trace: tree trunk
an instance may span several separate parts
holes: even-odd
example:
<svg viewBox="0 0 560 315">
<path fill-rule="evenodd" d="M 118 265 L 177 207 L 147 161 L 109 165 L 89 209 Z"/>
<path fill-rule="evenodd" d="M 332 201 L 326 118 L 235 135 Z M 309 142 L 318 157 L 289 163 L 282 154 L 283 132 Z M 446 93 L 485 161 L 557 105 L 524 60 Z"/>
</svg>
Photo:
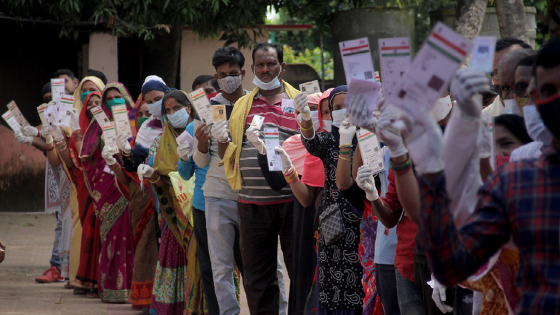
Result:
<svg viewBox="0 0 560 315">
<path fill-rule="evenodd" d="M 547 0 L 547 11 L 548 9 L 547 17 L 549 29 L 550 38 L 559 37 L 560 35 L 560 0 Z"/>
<path fill-rule="evenodd" d="M 496 9 L 500 31 L 501 38 L 511 37 L 528 42 L 528 39 L 526 33 L 527 30 L 525 12 L 523 2 L 523 0 L 496 0 Z"/>
<path fill-rule="evenodd" d="M 478 35 L 481 29 L 487 5 L 488 0 L 459 0 L 457 9 L 456 18 L 455 30 L 461 35 L 467 39 L 471 40 Z"/>
<path fill-rule="evenodd" d="M 157 75 L 161 77 L 169 87 L 179 87 L 179 67 L 182 33 L 183 29 L 182 25 L 172 27 L 169 34 L 156 35 L 155 39 L 144 42 L 143 77 L 150 75 Z"/>
</svg>

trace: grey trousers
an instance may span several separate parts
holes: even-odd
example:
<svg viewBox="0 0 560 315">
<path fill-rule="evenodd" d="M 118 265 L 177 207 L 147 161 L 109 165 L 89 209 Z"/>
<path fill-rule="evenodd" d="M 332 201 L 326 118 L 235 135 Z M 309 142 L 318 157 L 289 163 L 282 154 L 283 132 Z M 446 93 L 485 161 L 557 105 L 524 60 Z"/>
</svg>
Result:
<svg viewBox="0 0 560 315">
<path fill-rule="evenodd" d="M 60 267 L 59 246 L 60 239 L 62 231 L 62 215 L 60 211 L 56 211 L 55 213 L 57 221 L 57 225 L 55 229 L 55 237 L 53 245 L 52 254 L 50 259 L 50 263 L 51 267 L 56 267 L 59 273 L 61 272 Z"/>
</svg>

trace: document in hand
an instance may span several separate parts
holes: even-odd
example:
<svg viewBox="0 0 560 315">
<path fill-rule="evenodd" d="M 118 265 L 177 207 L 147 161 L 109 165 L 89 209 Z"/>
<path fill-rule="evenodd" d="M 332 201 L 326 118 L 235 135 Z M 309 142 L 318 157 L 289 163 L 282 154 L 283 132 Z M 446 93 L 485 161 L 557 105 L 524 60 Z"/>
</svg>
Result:
<svg viewBox="0 0 560 315">
<path fill-rule="evenodd" d="M 214 122 L 212 114 L 212 109 L 205 92 L 203 88 L 202 88 L 188 94 L 189 99 L 196 110 L 198 115 L 203 123 L 206 123 L 208 126 Z"/>
<path fill-rule="evenodd" d="M 64 95 L 60 100 L 59 104 L 58 119 L 59 117 L 58 122 L 59 126 L 64 127 L 70 127 L 72 112 L 73 107 L 74 99 L 73 95 Z"/>
<path fill-rule="evenodd" d="M 430 35 L 419 51 L 409 69 L 402 79 L 400 84 L 392 93 L 389 99 L 391 103 L 409 113 L 416 118 L 419 118 L 423 112 L 430 111 L 436 101 L 448 87 L 451 79 L 469 52 L 472 45 L 471 42 L 464 38 L 443 23 L 438 22 L 433 29 Z"/>
<path fill-rule="evenodd" d="M 348 87 L 347 95 L 345 99 L 345 105 L 347 109 L 351 108 L 350 101 L 355 95 L 362 94 L 366 101 L 368 108 L 368 113 L 367 111 L 368 118 L 372 118 L 374 108 L 377 102 L 378 97 L 381 90 L 381 83 L 373 81 L 369 81 L 357 79 L 352 79 Z"/>
<path fill-rule="evenodd" d="M 251 121 L 250 127 L 255 127 L 256 130 L 260 130 L 264 121 L 265 118 L 263 116 L 255 115 L 254 117 L 253 115 L 252 123 Z"/>
<path fill-rule="evenodd" d="M 190 148 L 189 156 L 190 155 L 192 155 L 194 148 L 194 139 L 190 134 L 190 133 L 185 130 L 185 131 L 182 132 L 176 139 L 177 144 L 180 145 L 187 143 L 189 144 Z"/>
<path fill-rule="evenodd" d="M 341 42 L 339 43 L 347 84 L 353 79 L 358 79 L 375 81 L 374 70 L 368 38 L 367 37 L 359 39 Z"/>
<path fill-rule="evenodd" d="M 390 96 L 392 91 L 394 90 L 401 80 L 402 76 L 406 73 L 410 65 L 410 51 L 409 38 L 385 38 L 379 39 L 379 50 L 382 78 L 383 76 L 383 88 L 385 95 Z"/>
<path fill-rule="evenodd" d="M 276 147 L 280 147 L 278 128 L 264 128 L 265 136 L 265 142 L 267 158 L 268 166 L 270 171 L 282 171 L 282 165 L 281 156 L 275 150 Z"/>
<path fill-rule="evenodd" d="M 291 114 L 295 113 L 294 100 L 292 99 L 282 99 L 281 108 L 282 112 L 286 113 Z"/>
<path fill-rule="evenodd" d="M 227 117 L 225 105 L 212 105 L 212 111 L 213 121 L 215 122 L 219 120 L 226 121 L 227 121 Z"/>
<path fill-rule="evenodd" d="M 132 138 L 132 134 L 128 116 L 128 114 L 126 105 L 118 105 L 111 108 L 113 114 L 113 118 L 116 128 L 118 135 L 125 134 L 127 139 Z"/>
<path fill-rule="evenodd" d="M 58 114 L 58 110 L 57 106 L 51 105 L 46 108 L 45 113 L 45 117 L 50 130 L 54 130 L 56 128 L 55 123 L 58 123 L 59 119 Z"/>
<path fill-rule="evenodd" d="M 43 104 L 37 107 L 38 114 L 39 114 L 42 125 L 48 125 L 48 123 L 45 116 L 45 113 L 44 113 L 47 107 L 47 104 Z"/>
<path fill-rule="evenodd" d="M 52 100 L 56 102 L 57 106 L 58 106 L 61 99 L 64 96 L 65 92 L 65 79 L 51 79 L 51 84 Z"/>
<path fill-rule="evenodd" d="M 359 129 L 357 132 L 358 142 L 360 147 L 360 151 L 362 156 L 363 163 L 368 165 L 369 167 L 373 168 L 375 174 L 379 173 L 385 170 L 384 159 L 377 137 L 374 133 L 365 129 Z"/>
<path fill-rule="evenodd" d="M 103 137 L 105 144 L 105 146 L 108 146 L 116 148 L 117 146 L 117 135 L 115 126 L 113 122 L 108 122 L 102 127 L 103 133 Z"/>
<path fill-rule="evenodd" d="M 21 126 L 21 127 L 25 127 L 30 125 L 22 114 L 15 102 L 15 101 L 12 100 L 7 106 L 9 110 Z"/>
<path fill-rule="evenodd" d="M 473 48 L 471 52 L 470 68 L 478 71 L 487 73 L 492 72 L 493 63 L 495 52 L 496 37 L 492 36 L 476 36 L 473 41 Z"/>
<path fill-rule="evenodd" d="M 314 80 L 309 82 L 300 84 L 299 87 L 301 92 L 303 93 L 312 94 L 321 92 L 320 90 L 320 86 L 318 80 Z"/>
<path fill-rule="evenodd" d="M 11 112 L 9 110 L 2 114 L 2 118 L 7 122 L 11 129 L 15 132 L 20 132 L 22 127 L 17 121 Z"/>
<path fill-rule="evenodd" d="M 92 107 L 90 110 L 96 120 L 101 127 L 106 126 L 104 125 L 110 122 L 108 118 L 103 110 L 100 106 L 94 106 L 96 107 Z"/>
</svg>

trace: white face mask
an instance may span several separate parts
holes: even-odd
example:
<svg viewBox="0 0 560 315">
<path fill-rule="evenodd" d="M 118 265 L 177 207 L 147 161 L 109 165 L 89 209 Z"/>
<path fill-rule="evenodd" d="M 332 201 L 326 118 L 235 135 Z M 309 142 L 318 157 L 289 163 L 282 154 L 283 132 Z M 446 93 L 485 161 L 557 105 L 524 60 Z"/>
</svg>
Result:
<svg viewBox="0 0 560 315">
<path fill-rule="evenodd" d="M 225 78 L 217 79 L 218 84 L 221 90 L 227 94 L 232 94 L 238 90 L 241 86 L 242 82 L 242 74 L 235 76 L 226 76 Z"/>
<path fill-rule="evenodd" d="M 333 120 L 332 121 L 332 125 L 338 128 L 339 128 L 341 124 L 345 118 L 344 116 L 346 112 L 346 108 L 343 109 L 332 111 L 332 116 Z"/>
<path fill-rule="evenodd" d="M 160 118 L 161 116 L 161 112 L 162 100 L 164 99 L 160 99 L 160 100 L 155 102 L 151 104 L 146 104 L 148 108 L 149 113 L 155 117 Z"/>
<path fill-rule="evenodd" d="M 332 121 L 330 120 L 323 120 L 323 129 L 328 132 L 332 132 Z"/>
<path fill-rule="evenodd" d="M 279 75 L 274 78 L 274 79 L 267 83 L 262 81 L 258 78 L 256 74 L 254 75 L 253 84 L 254 84 L 261 89 L 266 91 L 271 90 L 273 90 L 280 87 L 281 86 L 281 82 L 280 82 L 278 77 Z"/>
<path fill-rule="evenodd" d="M 176 112 L 171 115 L 167 115 L 167 118 L 172 126 L 175 128 L 184 128 L 186 127 L 188 123 L 189 115 L 186 110 L 186 108 L 182 108 L 182 109 Z"/>
<path fill-rule="evenodd" d="M 539 141 L 547 145 L 549 144 L 553 137 L 549 130 L 545 126 L 536 107 L 536 105 L 532 104 L 528 104 L 523 107 L 524 117 L 525 122 L 529 136 L 535 141 Z"/>
<path fill-rule="evenodd" d="M 317 130 L 320 128 L 318 117 L 318 111 L 312 111 L 310 112 L 311 116 L 311 119 L 314 125 L 316 131 Z M 298 114 L 297 118 L 301 125 L 302 119 L 301 114 L 302 113 Z"/>
<path fill-rule="evenodd" d="M 519 109 L 515 100 L 516 99 L 508 99 L 503 101 L 505 109 L 505 113 L 508 114 L 514 114 L 520 116 L 522 116 L 522 114 Z"/>
</svg>

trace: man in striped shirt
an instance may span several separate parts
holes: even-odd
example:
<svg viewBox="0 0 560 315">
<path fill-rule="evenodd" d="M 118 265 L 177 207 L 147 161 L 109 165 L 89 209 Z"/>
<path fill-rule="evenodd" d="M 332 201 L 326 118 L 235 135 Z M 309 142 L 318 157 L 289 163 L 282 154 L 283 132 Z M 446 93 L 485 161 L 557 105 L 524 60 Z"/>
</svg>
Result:
<svg viewBox="0 0 560 315">
<path fill-rule="evenodd" d="M 278 314 L 279 287 L 276 274 L 278 239 L 279 236 L 288 274 L 292 274 L 292 228 L 293 218 L 292 209 L 294 197 L 289 186 L 278 192 L 271 189 L 263 176 L 257 158 L 259 154 L 267 154 L 264 145 L 264 132 L 257 133 L 261 144 L 258 148 L 248 140 L 244 133 L 242 143 L 235 143 L 241 150 L 239 161 L 239 169 L 241 176 L 241 186 L 238 203 L 240 222 L 240 243 L 244 268 L 244 285 L 251 314 Z M 299 130 L 295 114 L 282 111 L 282 100 L 295 90 L 285 82 L 281 81 L 285 68 L 282 49 L 277 45 L 264 42 L 255 46 L 252 53 L 254 78 L 253 83 L 258 87 L 248 96 L 253 98 L 248 100 L 244 98 L 237 102 L 236 108 L 240 101 L 248 101 L 250 109 L 243 122 L 245 132 L 249 127 L 256 114 L 264 118 L 263 128 L 278 128 L 280 144 L 293 135 L 298 134 Z M 229 129 L 233 132 L 242 121 L 231 119 Z"/>
</svg>

